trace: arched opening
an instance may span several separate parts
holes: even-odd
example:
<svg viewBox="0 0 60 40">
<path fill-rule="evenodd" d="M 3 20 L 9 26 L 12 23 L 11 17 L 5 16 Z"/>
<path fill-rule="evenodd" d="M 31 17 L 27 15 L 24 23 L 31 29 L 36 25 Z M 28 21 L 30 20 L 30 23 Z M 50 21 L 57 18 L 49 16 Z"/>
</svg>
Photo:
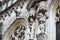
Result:
<svg viewBox="0 0 60 40">
<path fill-rule="evenodd" d="M 26 20 L 22 18 L 18 19 L 16 19 L 7 30 L 4 37 L 5 40 L 24 40 L 25 36 L 26 24 Z"/>
</svg>

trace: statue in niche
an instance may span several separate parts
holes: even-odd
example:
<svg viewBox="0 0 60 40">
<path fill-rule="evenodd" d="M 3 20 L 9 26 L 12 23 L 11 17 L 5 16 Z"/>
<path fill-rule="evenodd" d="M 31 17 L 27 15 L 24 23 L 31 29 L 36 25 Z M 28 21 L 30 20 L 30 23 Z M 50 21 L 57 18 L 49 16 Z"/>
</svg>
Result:
<svg viewBox="0 0 60 40">
<path fill-rule="evenodd" d="M 47 36 L 45 32 L 46 32 L 46 20 L 48 19 L 44 11 L 44 14 L 40 12 L 39 11 L 38 18 L 39 24 L 39 28 L 41 32 L 38 34 L 37 35 L 37 40 L 43 40 L 47 40 Z M 41 39 L 39 39 L 39 38 L 40 38 Z"/>
<path fill-rule="evenodd" d="M 45 23 L 46 19 L 42 13 L 40 13 L 39 16 L 40 16 L 38 20 L 39 20 L 39 27 L 42 33 L 46 32 L 45 31 L 45 26 L 46 28 Z"/>
</svg>

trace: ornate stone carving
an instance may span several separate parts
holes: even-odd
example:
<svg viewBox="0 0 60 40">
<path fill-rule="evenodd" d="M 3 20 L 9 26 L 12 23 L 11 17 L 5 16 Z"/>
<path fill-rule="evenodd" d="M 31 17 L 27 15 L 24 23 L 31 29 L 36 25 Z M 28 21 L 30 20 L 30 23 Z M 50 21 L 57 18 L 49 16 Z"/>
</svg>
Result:
<svg viewBox="0 0 60 40">
<path fill-rule="evenodd" d="M 55 10 L 57 10 L 56 13 L 56 22 L 60 20 L 60 6 L 57 6 L 59 7 Z"/>
<path fill-rule="evenodd" d="M 25 34 L 27 30 L 26 29 L 30 29 L 28 30 L 29 32 L 27 33 L 27 35 L 30 35 L 28 36 L 29 40 L 34 40 L 34 37 L 35 37 L 35 31 L 36 31 L 35 28 L 36 25 L 35 25 L 36 24 L 35 22 L 36 22 L 36 18 L 38 22 L 37 22 L 38 26 L 37 27 L 39 27 L 39 30 L 42 32 L 36 35 L 37 36 L 37 40 L 38 40 L 39 37 L 41 38 L 41 40 L 43 40 L 45 38 L 47 39 L 46 36 L 47 36 L 45 33 L 46 32 L 46 21 L 48 19 L 48 16 L 46 15 L 46 12 L 47 12 L 47 7 L 46 7 L 47 5 L 46 5 L 46 2 L 43 0 L 43 2 L 41 2 L 42 0 L 41 1 L 39 0 L 37 1 L 38 0 L 30 1 L 30 2 L 25 2 L 25 0 L 21 0 L 21 3 L 20 3 L 20 0 L 19 1 L 14 7 L 11 8 L 10 10 L 9 10 L 5 13 L 5 15 L 2 15 L 2 19 L 6 19 L 6 17 L 11 18 L 14 17 L 14 18 L 17 18 L 18 17 L 18 18 L 23 18 L 23 17 L 26 18 L 28 24 L 27 25 L 30 25 L 27 28 L 25 28 L 25 26 L 22 25 L 16 28 L 16 30 L 9 36 L 9 40 L 24 40 L 26 35 Z M 2 20 L 5 21 L 5 20 Z M 13 14 L 15 14 L 13 15 Z M 16 15 L 14 16 L 14 15 Z M 38 37 L 38 36 L 40 36 Z M 9 17 L 8 16 L 9 16 Z M 35 25 L 35 26 L 34 25 Z M 34 34 L 34 35 L 33 35 Z M 42 38 L 41 37 L 42 37 Z"/>
<path fill-rule="evenodd" d="M 17 27 L 13 33 L 13 34 L 10 35 L 9 40 L 24 40 L 25 38 L 25 26 L 22 25 L 22 26 Z"/>
</svg>

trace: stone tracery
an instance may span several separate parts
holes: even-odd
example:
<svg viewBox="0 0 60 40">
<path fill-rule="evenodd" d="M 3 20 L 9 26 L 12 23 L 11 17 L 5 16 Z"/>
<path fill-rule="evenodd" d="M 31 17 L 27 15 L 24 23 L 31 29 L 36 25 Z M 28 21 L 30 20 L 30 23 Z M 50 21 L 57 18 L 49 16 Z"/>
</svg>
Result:
<svg viewBox="0 0 60 40">
<path fill-rule="evenodd" d="M 12 34 L 10 38 L 11 40 L 24 40 L 25 37 L 25 27 L 23 27 L 21 26 L 15 30 L 15 32 Z M 21 29 L 21 28 L 23 28 Z M 21 27 L 21 28 L 20 28 Z"/>
<path fill-rule="evenodd" d="M 17 19 L 17 18 L 25 18 L 27 21 L 28 24 L 27 25 L 29 26 L 26 29 L 25 26 L 22 27 L 20 28 L 20 27 L 17 27 L 16 30 L 14 31 L 15 32 L 11 34 L 9 38 L 10 38 L 10 40 L 35 40 L 36 37 L 36 40 L 40 40 L 39 38 L 41 38 L 41 40 L 44 40 L 44 39 L 47 40 L 47 34 L 46 34 L 46 21 L 47 21 L 48 17 L 46 13 L 48 8 L 47 8 L 47 2 L 43 0 L 43 1 L 33 0 L 33 1 L 31 1 L 29 0 L 30 2 L 27 2 L 26 0 L 21 0 L 21 3 L 20 0 L 19 0 L 19 2 L 15 5 L 16 6 L 11 8 L 11 9 L 8 10 L 4 15 L 1 14 L 0 18 L 1 17 L 1 20 L 4 21 L 6 20 L 6 17 L 14 19 L 13 18 L 16 18 Z M 40 32 L 39 33 L 36 33 L 37 27 L 38 27 L 38 28 Z M 26 33 L 28 37 L 28 39 L 25 39 Z M 36 26 L 37 24 L 38 26 Z M 28 31 L 27 33 L 26 31 Z M 13 15 L 11 16 L 11 15 Z M 36 23 L 38 23 L 36 24 Z M 27 30 L 27 29 L 29 29 Z M 23 30 L 21 31 L 21 30 Z M 20 3 L 19 2 L 20 2 Z M 4 17 L 5 16 L 5 17 Z M 9 17 L 8 17 L 9 16 Z M 3 19 L 3 20 L 2 19 Z M 35 25 L 35 26 L 34 25 Z M 36 28 L 35 27 L 36 27 Z M 28 30 L 29 30 L 29 31 Z M 21 37 L 22 36 L 22 37 Z"/>
<path fill-rule="evenodd" d="M 29 15 L 30 17 L 29 19 L 30 21 L 29 21 L 29 25 L 30 25 L 29 29 L 30 28 L 30 33 L 32 30 L 31 30 L 32 28 L 31 26 L 33 26 L 32 23 L 35 22 L 36 18 L 40 20 L 38 20 L 40 22 L 39 25 L 43 24 L 42 26 L 44 26 L 43 28 L 41 28 L 41 26 L 39 27 L 41 32 L 43 31 L 45 32 L 45 24 L 44 24 L 46 20 L 46 17 L 44 16 L 46 11 L 44 8 L 44 7 L 42 9 L 39 9 L 39 12 L 38 12 L 39 14 L 38 15 L 32 14 L 33 12 L 35 12 L 35 10 L 32 10 L 32 12 L 31 15 Z M 27 17 L 24 15 L 22 14 L 21 13 L 19 14 L 19 12 L 15 10 L 14 11 L 16 13 L 16 17 L 20 17 L 20 14 L 22 15 L 22 18 L 24 16 L 24 17 Z M 13 38 L 11 40 L 15 40 L 16 35 L 19 35 L 17 32 L 17 31 L 13 34 L 13 35 L 10 36 Z M 31 40 L 32 35 L 31 35 L 32 33 L 31 34 L 29 33 L 29 35 Z M 40 17 L 35 17 L 39 15 Z M 17 37 L 17 39 L 16 40 L 20 39 Z M 21 11 L 23 14 L 24 12 Z M 23 40 L 23 38 L 22 39 L 20 38 L 21 40 Z M 40 15 L 40 12 L 42 15 Z M 42 13 L 42 11 L 44 12 Z M 42 19 L 40 17 L 42 17 Z M 43 29 L 42 31 L 41 29 Z M 23 11 L 23 8 L 22 8 Z M 33 30 L 34 30 L 35 28 Z M 14 35 L 14 34 L 16 34 Z M 19 37 L 21 36 L 21 35 Z M 33 36 L 35 36 L 33 35 Z M 9 15 L 10 16 L 10 15 Z M 20 33 L 20 32 L 19 32 Z"/>
</svg>

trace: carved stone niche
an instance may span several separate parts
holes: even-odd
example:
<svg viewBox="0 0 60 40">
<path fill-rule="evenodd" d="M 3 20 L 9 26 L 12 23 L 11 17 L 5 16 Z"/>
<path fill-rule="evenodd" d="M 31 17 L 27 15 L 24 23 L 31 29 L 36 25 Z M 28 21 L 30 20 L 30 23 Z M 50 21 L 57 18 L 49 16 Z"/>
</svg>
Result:
<svg viewBox="0 0 60 40">
<path fill-rule="evenodd" d="M 6 31 L 4 35 L 3 36 L 3 40 L 24 40 L 25 36 L 25 30 L 26 24 L 26 20 L 22 18 L 17 18 L 10 26 Z"/>
<path fill-rule="evenodd" d="M 47 11 L 48 10 L 41 9 L 37 12 L 40 13 L 42 13 L 44 15 Z"/>
</svg>

